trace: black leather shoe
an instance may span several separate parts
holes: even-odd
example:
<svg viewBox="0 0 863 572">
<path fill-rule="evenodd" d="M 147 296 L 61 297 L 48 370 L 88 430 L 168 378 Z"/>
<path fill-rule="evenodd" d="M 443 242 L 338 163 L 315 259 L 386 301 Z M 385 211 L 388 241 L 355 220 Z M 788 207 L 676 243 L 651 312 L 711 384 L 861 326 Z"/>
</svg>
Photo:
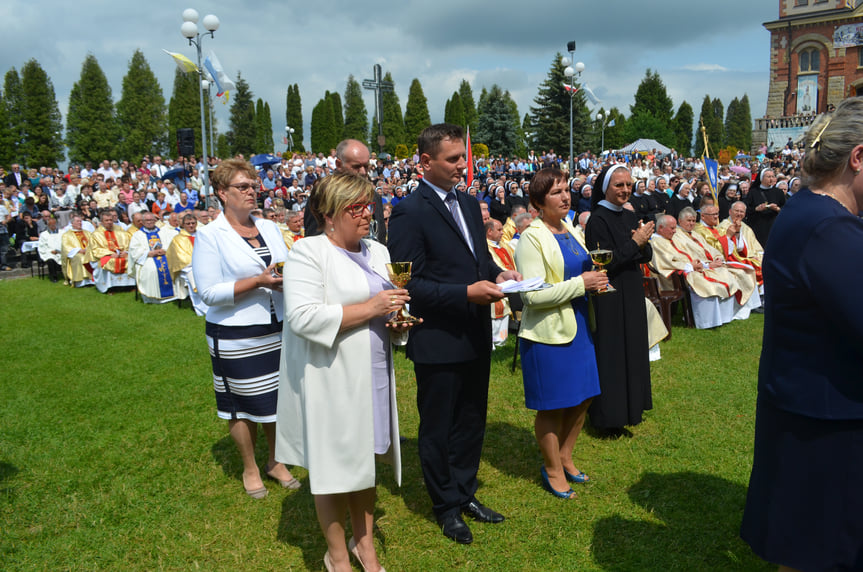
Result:
<svg viewBox="0 0 863 572">
<path fill-rule="evenodd" d="M 462 507 L 462 513 L 469 515 L 476 521 L 488 523 L 499 523 L 505 520 L 504 516 L 474 500 Z"/>
<path fill-rule="evenodd" d="M 439 522 L 444 536 L 461 544 L 470 544 L 473 540 L 472 534 L 469 528 L 460 515 L 454 515 L 443 518 Z"/>
</svg>

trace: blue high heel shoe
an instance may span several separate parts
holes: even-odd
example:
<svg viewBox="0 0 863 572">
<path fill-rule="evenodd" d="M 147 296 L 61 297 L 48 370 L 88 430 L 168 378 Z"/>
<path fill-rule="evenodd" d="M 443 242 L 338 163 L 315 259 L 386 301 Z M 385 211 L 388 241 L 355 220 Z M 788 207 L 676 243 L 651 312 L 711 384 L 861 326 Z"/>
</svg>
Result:
<svg viewBox="0 0 863 572">
<path fill-rule="evenodd" d="M 556 490 L 551 486 L 546 468 L 543 466 L 541 466 L 541 475 L 543 483 L 543 487 L 549 492 L 555 496 L 562 499 L 568 500 L 576 498 L 576 493 L 570 487 L 568 491 L 562 492 Z"/>
<path fill-rule="evenodd" d="M 564 471 L 567 481 L 575 483 L 583 484 L 591 481 L 590 477 L 586 474 L 580 471 L 578 475 L 573 475 L 564 469 Z"/>
</svg>

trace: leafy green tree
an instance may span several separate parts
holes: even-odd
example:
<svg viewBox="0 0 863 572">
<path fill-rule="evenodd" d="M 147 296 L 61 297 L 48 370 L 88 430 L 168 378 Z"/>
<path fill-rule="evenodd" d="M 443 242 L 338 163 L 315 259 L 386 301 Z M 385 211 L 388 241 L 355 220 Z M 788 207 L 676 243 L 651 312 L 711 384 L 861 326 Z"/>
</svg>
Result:
<svg viewBox="0 0 863 572">
<path fill-rule="evenodd" d="M 478 111 L 479 115 L 479 125 L 472 141 L 486 144 L 491 154 L 495 155 L 514 156 L 516 152 L 523 144 L 520 139 L 520 121 L 517 109 L 510 103 L 511 99 L 509 92 L 505 92 L 495 83 L 480 100 Z"/>
<path fill-rule="evenodd" d="M 69 161 L 83 164 L 88 160 L 94 164 L 103 160 L 116 157 L 117 129 L 111 88 L 94 54 L 88 54 L 83 63 L 79 80 L 74 84 L 70 93 L 66 129 L 67 135 L 66 142 L 69 149 Z"/>
<path fill-rule="evenodd" d="M 231 156 L 229 140 L 227 134 L 223 133 L 219 133 L 217 137 L 216 144 L 216 151 L 214 155 L 221 158 L 227 158 Z"/>
<path fill-rule="evenodd" d="M 397 145 L 401 143 L 404 144 L 415 144 L 417 141 L 406 141 L 405 128 L 402 111 L 397 93 L 393 91 L 384 92 L 382 96 L 382 121 L 383 133 L 386 138 L 384 149 L 387 153 L 394 154 Z M 384 77 L 384 81 L 393 82 L 391 73 L 387 72 Z"/>
<path fill-rule="evenodd" d="M 666 88 L 659 74 L 648 68 L 644 77 L 638 87 L 634 98 L 635 102 L 630 108 L 631 115 L 633 116 L 640 112 L 647 112 L 656 118 L 666 123 L 670 123 L 673 115 L 673 103 L 671 99 L 667 94 Z"/>
<path fill-rule="evenodd" d="M 313 108 L 311 120 L 311 150 L 316 153 L 321 152 L 326 153 L 338 143 L 341 133 L 337 131 L 334 114 L 333 103 L 330 92 L 325 92 L 325 95 Z"/>
<path fill-rule="evenodd" d="M 368 141 L 369 133 L 368 114 L 362 96 L 362 88 L 353 75 L 350 75 L 347 80 L 344 97 L 344 124 L 343 139 L 355 139 L 363 142 Z"/>
<path fill-rule="evenodd" d="M 118 131 L 118 140 L 116 152 L 117 158 L 138 162 L 145 155 L 150 156 L 164 152 L 167 141 L 166 135 L 167 125 L 166 105 L 162 90 L 141 50 L 136 50 L 130 61 L 127 73 L 123 79 L 121 97 L 116 106 Z"/>
<path fill-rule="evenodd" d="M 247 158 L 255 152 L 254 147 L 257 140 L 257 125 L 255 119 L 255 109 L 254 96 L 248 84 L 238 71 L 236 89 L 230 111 L 229 130 L 227 134 L 230 148 L 230 153 L 233 157 L 241 153 Z"/>
<path fill-rule="evenodd" d="M 447 102 L 445 107 L 444 122 L 465 127 L 467 126 L 464 110 L 459 93 L 458 92 L 454 92 L 451 98 Z"/>
<path fill-rule="evenodd" d="M 593 135 L 591 128 L 592 121 L 583 91 L 579 88 L 572 97 L 563 86 L 568 83 L 561 60 L 561 54 L 557 53 L 552 62 L 547 77 L 540 85 L 537 96 L 533 99 L 535 106 L 531 106 L 531 123 L 533 127 L 533 137 L 534 147 L 542 151 L 554 149 L 561 155 L 568 155 L 570 135 L 569 117 L 571 105 L 573 114 L 572 131 L 574 154 L 586 150 Z M 581 88 L 576 82 L 575 87 Z"/>
<path fill-rule="evenodd" d="M 175 72 L 172 96 L 168 106 L 168 154 L 175 157 L 178 155 L 177 138 L 177 129 L 184 128 L 193 128 L 195 144 L 194 148 L 196 157 L 202 156 L 201 112 L 200 101 L 200 76 L 195 73 L 186 73 L 177 68 Z M 204 96 L 205 109 L 209 102 L 209 93 L 205 91 Z M 206 129 L 209 130 L 209 117 L 205 114 Z"/>
<path fill-rule="evenodd" d="M 6 153 L 9 157 L 9 163 L 25 163 L 24 146 L 25 131 L 24 126 L 24 112 L 23 91 L 20 76 L 14 67 L 5 73 L 3 90 L 6 107 L 8 134 L 11 144 Z"/>
<path fill-rule="evenodd" d="M 734 98 L 728 107 L 726 115 L 725 126 L 726 144 L 742 150 L 749 151 L 751 147 L 752 135 L 752 123 L 748 97 L 749 96 L 745 95 L 741 100 Z"/>
<path fill-rule="evenodd" d="M 411 84 L 405 110 L 404 120 L 405 128 L 405 141 L 415 143 L 421 131 L 431 124 L 427 101 L 425 96 L 419 79 L 414 78 Z"/>
<path fill-rule="evenodd" d="M 640 138 L 645 138 L 654 139 L 660 143 L 667 146 L 673 146 L 676 141 L 672 125 L 668 122 L 666 122 L 645 110 L 640 110 L 628 118 L 626 122 L 626 126 L 624 131 L 627 142 L 630 143 Z"/>
<path fill-rule="evenodd" d="M 676 143 L 674 146 L 680 156 L 688 157 L 692 148 L 692 139 L 694 116 L 694 111 L 690 104 L 683 100 L 673 120 L 674 131 L 676 139 Z"/>
<path fill-rule="evenodd" d="M 286 124 L 295 130 L 292 136 L 295 150 L 300 152 L 304 151 L 303 140 L 303 124 L 301 99 L 298 84 L 292 86 L 288 86 L 286 101 Z"/>
<path fill-rule="evenodd" d="M 56 167 L 64 157 L 62 137 L 63 125 L 52 82 L 36 59 L 31 59 L 22 67 L 21 84 L 23 96 L 24 144 L 24 155 L 28 166 L 47 166 Z"/>
<path fill-rule="evenodd" d="M 464 115 L 465 121 L 462 125 L 468 127 L 475 132 L 478 127 L 478 115 L 477 108 L 470 83 L 463 79 L 458 90 L 459 98 L 461 102 Z"/>
</svg>

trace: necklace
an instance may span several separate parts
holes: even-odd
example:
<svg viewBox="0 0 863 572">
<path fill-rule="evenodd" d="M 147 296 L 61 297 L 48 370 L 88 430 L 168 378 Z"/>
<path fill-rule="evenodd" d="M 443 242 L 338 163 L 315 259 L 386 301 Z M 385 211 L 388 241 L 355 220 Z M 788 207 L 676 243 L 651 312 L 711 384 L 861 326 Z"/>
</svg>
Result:
<svg viewBox="0 0 863 572">
<path fill-rule="evenodd" d="M 563 241 L 568 249 L 573 255 L 581 256 L 584 254 L 579 250 L 577 241 L 567 232 L 563 234 Z"/>
<path fill-rule="evenodd" d="M 813 190 L 812 193 L 819 195 L 829 197 L 841 205 L 852 214 L 854 214 L 851 208 L 850 208 L 833 194 L 829 192 L 823 191 L 817 191 Z"/>
</svg>

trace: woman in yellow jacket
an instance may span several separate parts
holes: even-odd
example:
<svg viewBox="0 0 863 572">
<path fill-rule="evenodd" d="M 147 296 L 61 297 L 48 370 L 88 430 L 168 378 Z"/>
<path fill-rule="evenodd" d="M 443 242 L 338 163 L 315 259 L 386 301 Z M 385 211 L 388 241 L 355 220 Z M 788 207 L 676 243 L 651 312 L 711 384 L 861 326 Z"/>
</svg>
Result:
<svg viewBox="0 0 863 572">
<path fill-rule="evenodd" d="M 588 325 L 588 300 L 585 293 L 601 289 L 608 281 L 605 274 L 593 271 L 589 252 L 576 236 L 575 231 L 564 219 L 570 208 L 570 196 L 565 175 L 559 169 L 542 169 L 532 179 L 529 194 L 530 201 L 540 213 L 522 235 L 515 253 L 516 268 L 526 278 L 543 277 L 550 288 L 523 294 L 524 307 L 519 335 L 526 406 L 537 411 L 535 422 L 535 433 L 544 461 L 541 472 L 544 488 L 559 498 L 570 499 L 576 496 L 567 482 L 584 483 L 590 478 L 575 468 L 572 458 L 573 449 L 584 422 L 587 409 L 593 397 L 600 393 L 597 368 L 592 337 Z"/>
</svg>

